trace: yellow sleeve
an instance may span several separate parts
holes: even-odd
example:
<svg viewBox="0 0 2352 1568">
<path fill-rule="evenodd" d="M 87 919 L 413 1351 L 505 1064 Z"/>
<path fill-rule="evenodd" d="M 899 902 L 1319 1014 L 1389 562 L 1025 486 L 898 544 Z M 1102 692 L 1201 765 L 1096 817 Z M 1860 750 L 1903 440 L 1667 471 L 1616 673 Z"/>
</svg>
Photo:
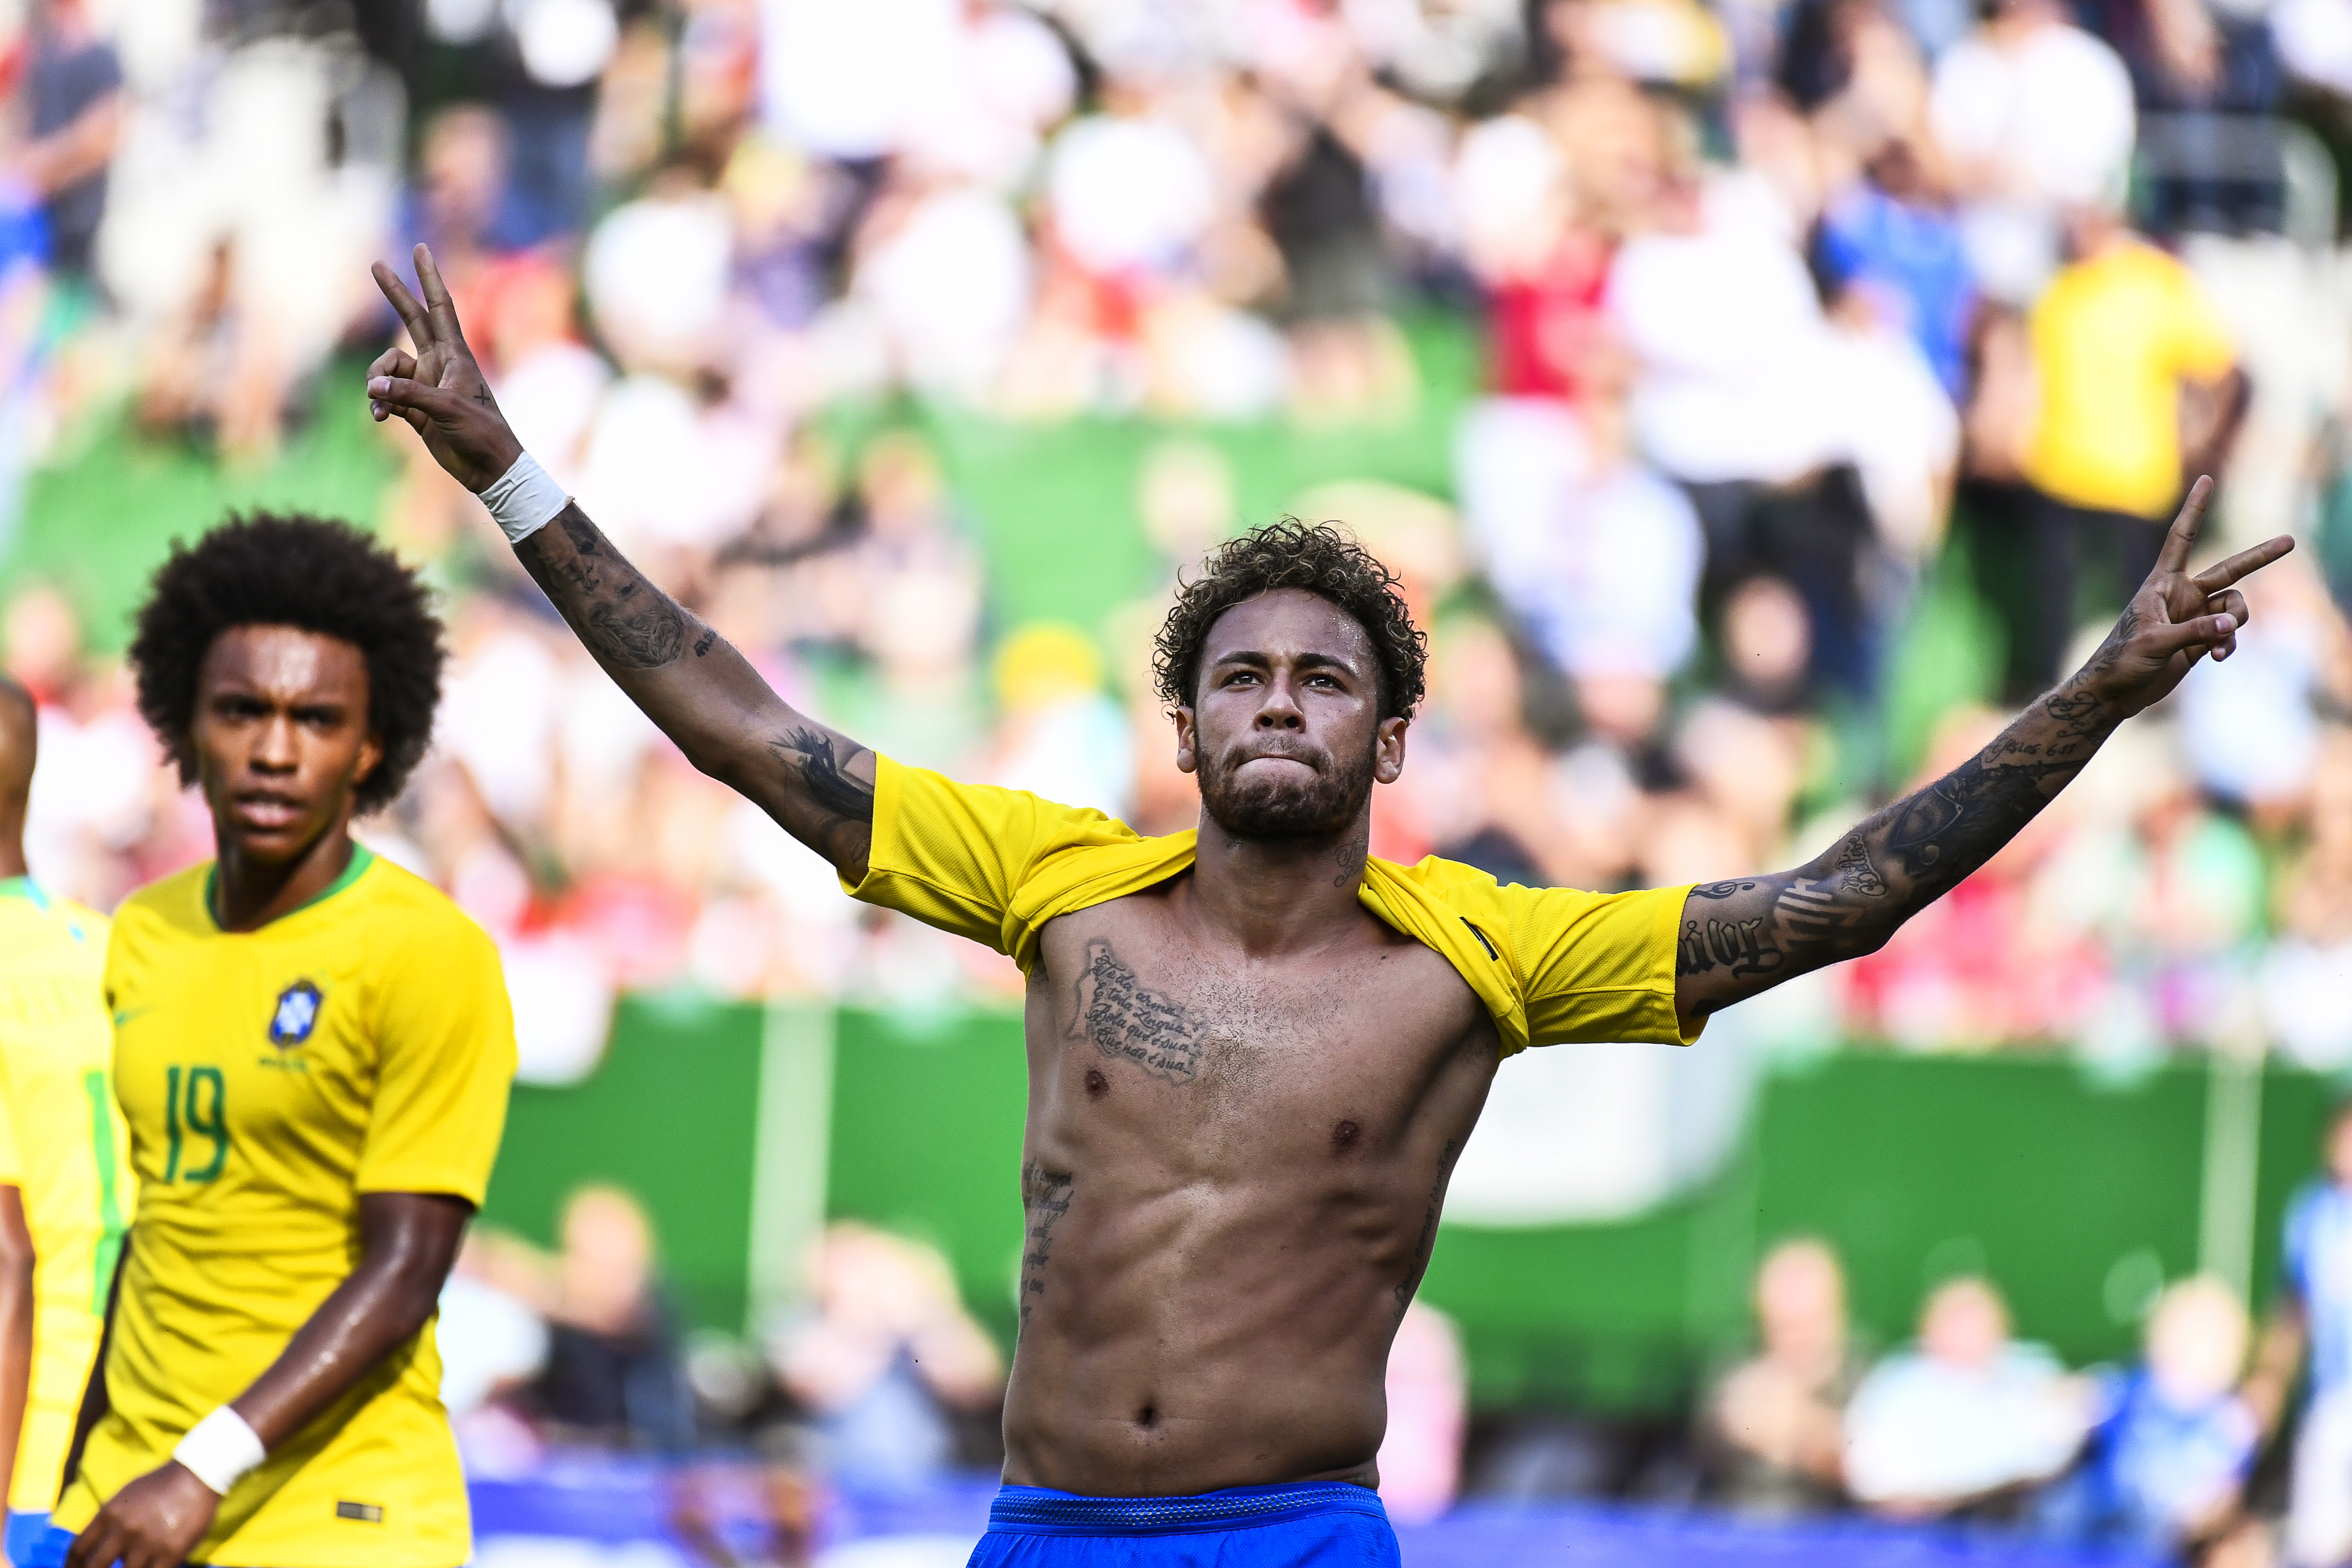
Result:
<svg viewBox="0 0 2352 1568">
<path fill-rule="evenodd" d="M 877 755 L 874 829 L 866 878 L 845 890 L 863 901 L 895 910 L 1003 952 L 1013 952 L 1022 925 L 1012 911 L 1017 893 L 1044 860 L 1060 850 L 1138 841 L 1132 830 L 1098 812 L 1051 803 L 1027 792 L 964 784 Z"/>
<path fill-rule="evenodd" d="M 1515 885 L 1497 889 L 1512 961 L 1524 988 L 1530 1043 L 1537 1045 L 1621 1041 L 1689 1044 L 1697 1037 L 1698 1026 L 1686 1037 L 1679 1027 L 1675 1003 L 1676 940 L 1683 909 L 1690 889 L 1686 886 L 1603 895 L 1566 889 L 1532 889 Z"/>
<path fill-rule="evenodd" d="M 2175 262 L 2177 280 L 2168 333 L 2172 368 L 2180 376 L 2205 383 L 2217 380 L 2233 368 L 2238 357 L 2234 333 L 2220 311 L 2210 289 L 2187 266 Z"/>
<path fill-rule="evenodd" d="M 395 962 L 385 976 L 380 1026 L 380 1062 L 371 1121 L 353 1184 L 359 1192 L 415 1192 L 455 1194 L 480 1206 L 496 1157 L 517 1057 L 510 1005 L 495 947 L 486 933 L 454 911 L 399 943 Z"/>
</svg>

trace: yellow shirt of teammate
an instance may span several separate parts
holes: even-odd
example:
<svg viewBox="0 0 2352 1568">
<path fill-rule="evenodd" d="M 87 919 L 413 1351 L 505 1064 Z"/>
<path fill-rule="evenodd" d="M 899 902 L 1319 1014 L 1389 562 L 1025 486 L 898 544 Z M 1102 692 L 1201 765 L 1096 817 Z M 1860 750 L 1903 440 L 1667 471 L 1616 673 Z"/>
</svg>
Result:
<svg viewBox="0 0 2352 1568">
<path fill-rule="evenodd" d="M 57 1512 L 58 1524 L 79 1531 L 114 1491 L 165 1461 L 181 1436 L 213 1408 L 243 1394 L 357 1263 L 359 1195 L 369 1192 L 451 1194 L 479 1205 L 494 1162 L 516 1057 L 511 1015 L 495 949 L 488 936 L 429 884 L 356 847 L 350 869 L 317 900 L 250 933 L 224 933 L 211 916 L 206 865 L 139 891 L 117 912 L 106 977 L 116 1024 L 115 1081 L 143 1195 L 123 1275 L 106 1371 L 110 1405 Z M 456 1568 L 471 1556 L 469 1516 L 457 1456 L 438 1394 L 440 1363 L 431 1324 L 233 1488 L 190 1561 L 240 1568 Z"/>
<path fill-rule="evenodd" d="M 55 1502 L 79 1405 L 100 1339 L 107 1295 L 133 1202 L 126 1141 L 107 1079 L 112 1037 L 101 985 L 109 922 L 92 910 L 47 895 L 32 880 L 0 879 L 0 1184 L 18 1186 L 34 1249 L 34 1352 L 25 1418 L 7 1501 L 15 1511 L 47 1512 Z"/>
<path fill-rule="evenodd" d="M 2029 330 L 2042 403 L 2025 461 L 2026 477 L 2039 490 L 2073 505 L 2160 519 L 2178 503 L 2183 482 L 2179 435 L 2181 381 L 2212 382 L 2227 374 L 2235 361 L 2232 336 L 2207 289 L 2184 263 L 2144 242 L 2126 238 L 2062 269 L 2032 310 Z"/>
</svg>

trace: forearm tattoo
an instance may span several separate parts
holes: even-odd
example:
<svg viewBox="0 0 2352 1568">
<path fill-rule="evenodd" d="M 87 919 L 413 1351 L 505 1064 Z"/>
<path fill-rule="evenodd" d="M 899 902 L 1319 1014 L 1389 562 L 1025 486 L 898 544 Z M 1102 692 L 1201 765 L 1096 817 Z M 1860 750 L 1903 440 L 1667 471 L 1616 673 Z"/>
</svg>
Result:
<svg viewBox="0 0 2352 1568">
<path fill-rule="evenodd" d="M 541 529 L 516 547 L 519 557 L 593 656 L 610 670 L 656 669 L 675 661 L 685 648 L 690 622 L 683 610 L 615 550 L 575 504 L 568 504 L 556 520 L 557 529 Z"/>
<path fill-rule="evenodd" d="M 1132 969 L 1120 960 L 1108 941 L 1094 938 L 1087 945 L 1087 964 L 1076 981 L 1076 1012 L 1069 1036 L 1090 1039 L 1105 1056 L 1131 1061 L 1171 1083 L 1189 1083 L 1196 1077 L 1208 1036 L 1208 1020 L 1197 1011 L 1143 986 Z"/>
<path fill-rule="evenodd" d="M 1677 944 L 1676 973 L 1700 980 L 1689 1010 L 1703 1016 L 1791 975 L 1876 949 L 1906 920 L 1982 867 L 2026 825 L 2083 766 L 2118 721 L 2091 692 L 2085 678 L 2101 668 L 2095 658 L 2089 669 L 2038 701 L 1980 752 L 1950 773 L 1874 816 L 1807 866 L 1790 872 L 1694 887 Z"/>
<path fill-rule="evenodd" d="M 1025 1237 L 1019 1279 L 1019 1324 L 1024 1330 L 1036 1298 L 1045 1292 L 1045 1270 L 1050 1260 L 1054 1229 L 1069 1210 L 1075 1182 L 1070 1172 L 1049 1169 L 1043 1162 L 1033 1158 L 1023 1168 L 1023 1196 L 1025 1223 Z"/>
</svg>

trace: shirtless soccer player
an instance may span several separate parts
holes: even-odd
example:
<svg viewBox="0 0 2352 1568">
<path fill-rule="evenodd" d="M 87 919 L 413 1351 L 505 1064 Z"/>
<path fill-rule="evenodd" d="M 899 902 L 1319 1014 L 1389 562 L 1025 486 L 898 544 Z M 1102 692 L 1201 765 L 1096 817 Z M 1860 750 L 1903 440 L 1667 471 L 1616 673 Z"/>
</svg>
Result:
<svg viewBox="0 0 2352 1568">
<path fill-rule="evenodd" d="M 2196 490 L 2152 575 L 2095 659 L 1958 772 L 1869 819 L 1808 867 L 1712 884 L 1607 896 L 1519 888 L 1434 858 L 1409 868 L 1367 857 L 1370 792 L 1402 770 L 1424 651 L 1386 572 L 1333 529 L 1277 524 L 1229 542 L 1181 593 L 1158 645 L 1179 765 L 1197 774 L 1204 808 L 1197 831 L 1149 839 L 1104 816 L 898 765 L 785 706 L 732 648 L 642 576 L 520 450 L 465 344 L 445 288 L 420 247 L 421 306 L 385 268 L 376 271 L 419 352 L 388 352 L 367 384 L 375 415 L 407 419 L 449 473 L 482 496 L 529 570 L 611 676 L 704 771 L 740 790 L 836 868 L 849 892 L 1008 952 L 1029 975 L 1022 1328 L 1005 1407 L 1006 1480 L 975 1563 L 1393 1563 L 1396 1548 L 1373 1491 L 1388 1344 L 1424 1268 L 1451 1169 L 1504 1058 L 1535 1043 L 1695 1040 L 1707 1015 L 1801 972 L 1871 949 L 2014 836 L 2124 719 L 2174 688 L 2200 656 L 2228 653 L 2245 609 L 2231 583 L 2289 548 L 2281 539 L 2193 577 L 2185 568 L 2208 487 Z"/>
<path fill-rule="evenodd" d="M 131 650 L 142 712 L 211 812 L 217 858 L 134 893 L 117 912 L 104 974 L 115 1024 L 114 1087 L 128 1125 L 141 1196 L 89 1399 L 78 1473 L 56 1508 L 58 1527 L 77 1530 L 69 1568 L 457 1568 L 472 1556 L 467 1496 L 440 1395 L 431 1315 L 497 1152 L 516 1050 L 506 994 L 491 940 L 435 889 L 352 841 L 352 817 L 393 800 L 429 742 L 443 649 L 423 585 L 394 558 L 346 527 L 306 518 L 259 516 L 217 529 L 159 569 Z"/>
</svg>

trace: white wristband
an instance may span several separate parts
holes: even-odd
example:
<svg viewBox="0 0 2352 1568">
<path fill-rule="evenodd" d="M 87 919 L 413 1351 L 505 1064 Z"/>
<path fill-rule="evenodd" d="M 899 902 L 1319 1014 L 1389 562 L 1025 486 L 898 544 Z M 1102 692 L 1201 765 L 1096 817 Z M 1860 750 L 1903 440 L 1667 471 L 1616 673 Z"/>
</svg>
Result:
<svg viewBox="0 0 2352 1568">
<path fill-rule="evenodd" d="M 224 1497 L 238 1479 L 263 1462 L 267 1450 L 247 1422 L 227 1404 L 212 1411 L 187 1432 L 173 1451 L 173 1458 L 197 1477 L 209 1489 Z"/>
<path fill-rule="evenodd" d="M 520 456 L 505 474 L 479 493 L 479 498 L 511 544 L 518 544 L 558 515 L 571 500 L 567 494 L 527 451 Z"/>
</svg>

